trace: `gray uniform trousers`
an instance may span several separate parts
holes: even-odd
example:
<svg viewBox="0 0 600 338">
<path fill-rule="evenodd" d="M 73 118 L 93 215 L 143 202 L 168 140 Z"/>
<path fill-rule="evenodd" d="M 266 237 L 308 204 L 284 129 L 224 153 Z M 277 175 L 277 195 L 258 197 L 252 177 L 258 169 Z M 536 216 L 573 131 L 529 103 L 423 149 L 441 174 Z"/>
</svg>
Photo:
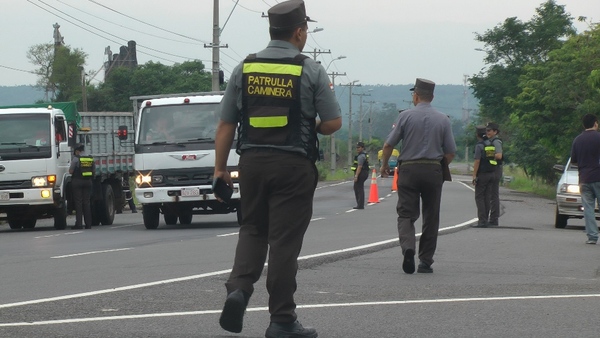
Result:
<svg viewBox="0 0 600 338">
<path fill-rule="evenodd" d="M 313 198 L 318 176 L 316 166 L 306 157 L 283 151 L 265 149 L 255 152 L 252 148 L 243 152 L 240 159 L 240 182 L 242 222 L 232 271 L 225 285 L 229 294 L 238 288 L 252 295 L 254 289 L 253 285 L 260 278 L 268 252 L 267 288 L 269 295 L 269 310 L 272 322 L 288 323 L 296 320 L 294 294 L 297 288 L 296 277 L 298 269 L 297 260 L 301 250 L 305 233 L 312 217 Z"/>
<path fill-rule="evenodd" d="M 491 200 L 492 192 L 495 180 L 495 172 L 481 172 L 477 174 L 477 182 L 475 186 L 475 199 L 477 210 L 478 224 L 487 224 L 489 218 L 491 207 Z M 496 187 L 498 186 L 496 182 Z"/>
<path fill-rule="evenodd" d="M 489 224 L 498 224 L 498 219 L 500 215 L 500 206 L 499 189 L 499 185 L 503 175 L 503 170 L 502 165 L 498 165 L 494 173 L 494 180 L 492 184 L 491 196 L 490 209 L 490 213 Z"/>
<path fill-rule="evenodd" d="M 399 240 L 403 255 L 408 248 L 416 251 L 415 222 L 420 217 L 420 204 L 422 200 L 423 226 L 422 233 L 420 238 L 418 256 L 420 261 L 430 265 L 434 262 L 433 257 L 436 249 L 439 226 L 440 205 L 443 182 L 442 169 L 440 164 L 403 164 L 399 167 L 398 178 L 398 202 L 397 207 Z"/>
<path fill-rule="evenodd" d="M 76 226 L 82 226 L 82 216 L 86 226 L 92 226 L 91 200 L 92 186 L 92 179 L 76 178 L 72 178 L 72 184 L 76 214 Z"/>
</svg>

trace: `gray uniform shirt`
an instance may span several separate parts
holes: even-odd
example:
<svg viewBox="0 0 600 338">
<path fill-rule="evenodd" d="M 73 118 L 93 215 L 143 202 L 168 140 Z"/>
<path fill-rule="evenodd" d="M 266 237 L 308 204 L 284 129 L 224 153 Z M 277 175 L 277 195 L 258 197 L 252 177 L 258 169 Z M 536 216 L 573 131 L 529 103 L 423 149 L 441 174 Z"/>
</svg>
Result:
<svg viewBox="0 0 600 338">
<path fill-rule="evenodd" d="M 362 167 L 366 161 L 366 154 L 364 153 L 360 153 L 357 157 L 357 168 L 360 167 Z"/>
<path fill-rule="evenodd" d="M 309 58 L 304 60 L 303 70 L 301 77 L 301 108 L 303 116 L 310 118 L 316 118 L 317 116 L 323 121 L 327 121 L 335 119 L 341 116 L 339 104 L 333 92 L 329 86 L 330 82 L 329 78 L 323 66 Z M 221 103 L 221 119 L 226 122 L 231 123 L 239 123 L 241 119 L 242 101 L 242 93 L 243 61 L 233 71 Z M 292 58 L 300 53 L 297 47 L 287 41 L 273 40 L 268 43 L 267 48 L 257 53 L 258 58 L 278 59 L 287 58 Z M 277 147 L 287 150 L 292 150 L 305 153 L 304 149 L 287 149 L 290 147 Z"/>
<path fill-rule="evenodd" d="M 451 127 L 450 119 L 444 114 L 433 108 L 430 103 L 420 102 L 415 108 L 404 111 L 399 115 L 396 125 L 389 134 L 386 139 L 386 143 L 392 146 L 397 145 L 402 139 L 402 146 L 399 160 L 403 161 L 420 159 L 441 160 L 444 154 L 454 154 L 456 151 L 456 146 Z"/>
</svg>

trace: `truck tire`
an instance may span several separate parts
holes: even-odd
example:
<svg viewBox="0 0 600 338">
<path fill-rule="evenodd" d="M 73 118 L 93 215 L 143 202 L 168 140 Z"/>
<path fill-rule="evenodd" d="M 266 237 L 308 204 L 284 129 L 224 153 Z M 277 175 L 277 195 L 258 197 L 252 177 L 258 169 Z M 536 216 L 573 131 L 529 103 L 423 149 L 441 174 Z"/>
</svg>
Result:
<svg viewBox="0 0 600 338">
<path fill-rule="evenodd" d="M 102 187 L 103 192 L 102 196 L 103 198 L 100 204 L 99 217 L 100 222 L 104 225 L 112 225 L 114 220 L 115 210 L 115 198 L 113 190 L 111 184 L 103 184 Z"/>
<path fill-rule="evenodd" d="M 560 214 L 558 210 L 558 207 L 556 207 L 555 216 L 555 228 L 565 228 L 567 225 L 568 217 L 569 216 Z"/>
<path fill-rule="evenodd" d="M 242 213 L 240 205 L 239 207 L 238 205 L 236 213 L 237 215 L 237 219 L 238 225 L 242 226 Z"/>
<path fill-rule="evenodd" d="M 182 210 L 180 215 L 179 216 L 179 220 L 180 224 L 184 225 L 188 225 L 192 223 L 193 214 L 191 209 L 189 210 Z"/>
<path fill-rule="evenodd" d="M 159 226 L 159 221 L 160 211 L 158 206 L 150 205 L 143 205 L 142 207 L 143 219 L 146 229 L 155 229 Z"/>
<path fill-rule="evenodd" d="M 177 222 L 177 215 L 174 213 L 167 211 L 165 211 L 163 216 L 164 220 L 167 225 L 175 225 Z"/>
<path fill-rule="evenodd" d="M 13 229 L 31 229 L 35 227 L 37 219 L 35 218 L 29 218 L 24 214 L 18 213 L 16 214 L 7 214 L 8 222 L 10 228 Z"/>
<path fill-rule="evenodd" d="M 67 225 L 67 208 L 65 200 L 61 200 L 59 207 L 56 208 L 54 212 L 54 228 L 57 230 L 62 230 L 66 229 Z"/>
</svg>

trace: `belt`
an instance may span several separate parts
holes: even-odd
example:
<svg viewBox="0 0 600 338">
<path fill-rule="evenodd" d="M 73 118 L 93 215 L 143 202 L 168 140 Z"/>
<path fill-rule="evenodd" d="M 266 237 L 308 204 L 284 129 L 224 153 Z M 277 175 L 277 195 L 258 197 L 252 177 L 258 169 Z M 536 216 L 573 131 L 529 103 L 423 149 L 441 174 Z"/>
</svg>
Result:
<svg viewBox="0 0 600 338">
<path fill-rule="evenodd" d="M 296 155 L 301 156 L 306 158 L 307 157 L 303 154 L 299 152 L 295 151 L 290 151 L 272 147 L 253 147 L 251 148 L 244 149 L 240 152 L 243 154 L 247 152 L 250 153 L 278 153 L 283 154 Z"/>
<path fill-rule="evenodd" d="M 441 165 L 441 160 L 427 159 L 417 159 L 415 160 L 406 160 L 401 162 L 401 165 L 418 164 L 434 164 Z"/>
</svg>

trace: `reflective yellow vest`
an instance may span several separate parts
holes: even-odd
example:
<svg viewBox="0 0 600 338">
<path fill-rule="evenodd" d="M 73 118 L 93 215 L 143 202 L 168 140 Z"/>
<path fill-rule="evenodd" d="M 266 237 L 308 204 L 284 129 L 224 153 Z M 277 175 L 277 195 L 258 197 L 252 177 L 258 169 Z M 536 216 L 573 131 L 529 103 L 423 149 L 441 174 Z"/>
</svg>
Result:
<svg viewBox="0 0 600 338">
<path fill-rule="evenodd" d="M 300 54 L 294 58 L 282 59 L 259 59 L 254 53 L 246 58 L 243 65 L 242 80 L 242 117 L 238 132 L 238 153 L 242 152 L 245 146 L 252 147 L 252 145 L 280 147 L 285 150 L 291 147 L 305 150 L 307 158 L 316 161 L 318 156 L 317 138 L 315 128 L 316 122 L 314 118 L 305 118 L 301 111 L 301 77 L 305 55 Z"/>
</svg>

